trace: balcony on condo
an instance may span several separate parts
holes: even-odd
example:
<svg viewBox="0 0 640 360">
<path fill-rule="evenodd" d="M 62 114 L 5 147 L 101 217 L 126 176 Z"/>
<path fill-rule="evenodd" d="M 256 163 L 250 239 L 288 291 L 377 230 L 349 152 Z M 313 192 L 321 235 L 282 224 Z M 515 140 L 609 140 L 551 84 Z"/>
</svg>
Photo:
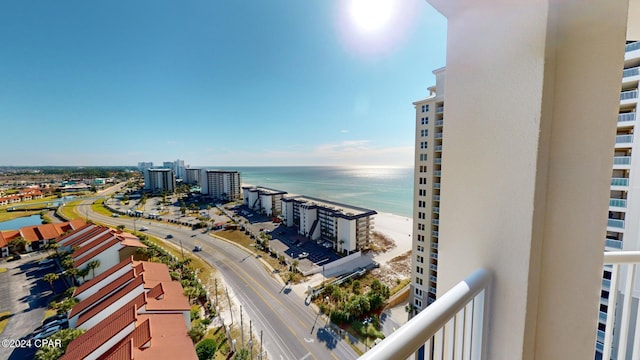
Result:
<svg viewBox="0 0 640 360">
<path fill-rule="evenodd" d="M 609 206 L 611 207 L 626 208 L 627 206 L 627 200 L 625 199 L 621 199 L 613 198 L 609 200 Z"/>
<path fill-rule="evenodd" d="M 634 100 L 637 100 L 638 94 L 638 90 L 636 89 L 637 90 L 633 90 L 625 91 L 621 92 L 620 97 L 621 102 L 630 102 Z"/>
<path fill-rule="evenodd" d="M 633 125 L 633 124 L 636 120 L 636 112 L 628 112 L 626 113 L 622 113 L 618 115 L 618 126 L 628 126 Z"/>
<path fill-rule="evenodd" d="M 631 134 L 622 134 L 620 135 L 616 135 L 615 142 L 615 144 L 616 148 L 629 147 L 633 146 L 633 135 Z"/>
<path fill-rule="evenodd" d="M 627 178 L 612 178 L 611 181 L 611 186 L 614 187 L 628 187 L 629 185 L 629 179 Z"/>
<path fill-rule="evenodd" d="M 625 69 L 623 71 L 623 79 L 629 77 L 636 76 L 640 75 L 640 67 L 635 67 L 631 68 Z"/>
</svg>

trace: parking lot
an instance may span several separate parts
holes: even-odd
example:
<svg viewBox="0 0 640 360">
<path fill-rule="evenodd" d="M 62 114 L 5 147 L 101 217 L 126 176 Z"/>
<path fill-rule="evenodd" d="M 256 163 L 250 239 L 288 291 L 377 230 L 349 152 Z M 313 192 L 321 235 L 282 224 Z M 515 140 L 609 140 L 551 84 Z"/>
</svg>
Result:
<svg viewBox="0 0 640 360">
<path fill-rule="evenodd" d="M 306 271 L 316 266 L 321 266 L 341 258 L 333 250 L 308 239 L 301 235 L 297 234 L 295 227 L 289 228 L 284 225 L 285 224 L 273 222 L 273 218 L 264 216 L 253 211 L 244 206 L 238 206 L 231 210 L 248 221 L 248 227 L 250 232 L 257 236 L 261 231 L 271 235 L 270 247 L 274 250 L 285 255 L 289 260 L 296 259 L 299 261 L 298 268 L 302 271 Z"/>
<path fill-rule="evenodd" d="M 0 335 L 0 339 L 8 339 L 13 340 L 29 338 L 35 334 L 41 326 L 45 311 L 49 302 L 53 295 L 49 284 L 42 280 L 43 276 L 50 272 L 56 272 L 56 264 L 39 264 L 39 260 L 45 257 L 46 253 L 39 252 L 22 255 L 22 259 L 10 262 L 4 261 L 0 262 L 0 266 L 8 270 L 0 274 L 0 312 L 10 312 L 9 320 L 5 329 Z M 12 349 L 0 348 L 0 360 L 9 359 L 31 359 L 37 349 L 33 348 Z M 57 292 L 63 292 L 65 287 L 61 280 L 55 283 Z"/>
</svg>

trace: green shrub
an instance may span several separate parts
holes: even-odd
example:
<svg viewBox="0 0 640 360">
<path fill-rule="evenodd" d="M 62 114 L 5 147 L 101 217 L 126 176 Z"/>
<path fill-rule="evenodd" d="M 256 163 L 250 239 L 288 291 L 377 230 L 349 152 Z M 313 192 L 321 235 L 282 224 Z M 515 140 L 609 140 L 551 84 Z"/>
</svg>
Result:
<svg viewBox="0 0 640 360">
<path fill-rule="evenodd" d="M 212 359 L 216 351 L 218 346 L 214 339 L 205 339 L 197 344 L 195 349 L 199 360 L 208 360 Z"/>
</svg>

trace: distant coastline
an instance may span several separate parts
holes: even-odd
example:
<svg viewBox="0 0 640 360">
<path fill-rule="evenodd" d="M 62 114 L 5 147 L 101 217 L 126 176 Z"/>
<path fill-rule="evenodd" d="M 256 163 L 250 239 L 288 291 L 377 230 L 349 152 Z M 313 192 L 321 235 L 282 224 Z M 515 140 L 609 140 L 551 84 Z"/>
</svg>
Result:
<svg viewBox="0 0 640 360">
<path fill-rule="evenodd" d="M 235 170 L 240 172 L 242 184 L 248 185 L 263 186 L 280 190 L 293 194 L 305 195 L 371 209 L 383 213 L 396 215 L 408 218 L 412 218 L 413 176 L 413 168 L 407 167 L 374 167 L 322 166 L 285 166 L 279 167 L 261 166 L 259 167 L 202 167 L 212 169 Z"/>
</svg>

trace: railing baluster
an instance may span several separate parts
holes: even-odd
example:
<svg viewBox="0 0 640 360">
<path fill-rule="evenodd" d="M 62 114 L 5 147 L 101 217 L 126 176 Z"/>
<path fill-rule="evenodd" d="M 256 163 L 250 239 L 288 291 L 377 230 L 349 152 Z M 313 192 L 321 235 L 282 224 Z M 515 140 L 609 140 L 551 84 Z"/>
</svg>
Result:
<svg viewBox="0 0 640 360">
<path fill-rule="evenodd" d="M 455 314 L 454 317 L 445 325 L 444 358 L 448 360 L 453 359 L 454 354 L 455 332 Z"/>
<path fill-rule="evenodd" d="M 471 340 L 472 336 L 473 316 L 473 300 L 465 306 L 465 317 L 464 338 L 464 342 L 463 359 L 471 359 Z"/>
<path fill-rule="evenodd" d="M 465 307 L 456 315 L 455 320 L 455 330 L 454 353 L 454 359 L 459 360 L 463 359 L 464 338 L 465 328 Z"/>
<path fill-rule="evenodd" d="M 614 264 L 611 271 L 611 287 L 609 292 L 609 296 L 608 300 L 606 325 L 604 341 L 603 348 L 603 359 L 611 359 L 611 355 L 613 344 L 612 345 L 613 337 L 613 331 L 616 307 L 617 302 L 618 276 L 620 268 L 620 264 Z"/>
<path fill-rule="evenodd" d="M 444 331 L 444 327 L 439 330 L 436 333 L 434 337 L 434 351 L 433 349 L 434 355 L 434 360 L 443 360 L 444 358 L 444 337 L 443 335 Z"/>
<path fill-rule="evenodd" d="M 636 264 L 629 264 L 626 269 L 626 278 L 621 322 L 620 337 L 618 348 L 618 360 L 626 360 L 626 351 L 627 347 L 631 308 L 632 293 Z"/>
<path fill-rule="evenodd" d="M 484 357 L 483 349 L 484 337 L 485 336 L 483 326 L 485 314 L 485 302 L 486 290 L 482 290 L 473 300 L 473 316 L 471 346 L 471 359 L 483 359 Z"/>
</svg>

